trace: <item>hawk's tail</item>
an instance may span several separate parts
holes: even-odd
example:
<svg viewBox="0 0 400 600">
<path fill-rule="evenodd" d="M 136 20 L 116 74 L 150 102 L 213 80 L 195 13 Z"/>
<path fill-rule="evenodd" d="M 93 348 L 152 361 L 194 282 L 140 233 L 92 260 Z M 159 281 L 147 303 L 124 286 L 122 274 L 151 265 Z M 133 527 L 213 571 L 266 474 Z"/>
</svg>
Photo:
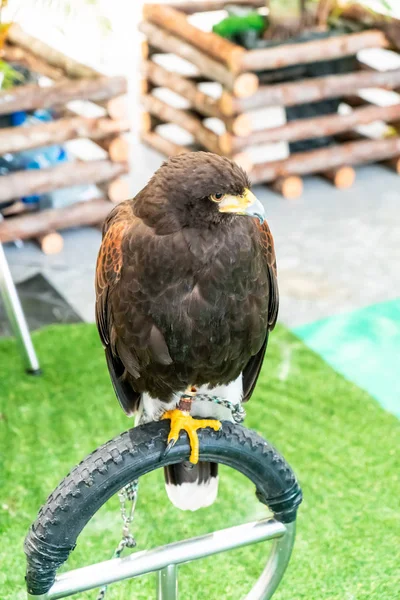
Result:
<svg viewBox="0 0 400 600">
<path fill-rule="evenodd" d="M 218 464 L 209 462 L 200 462 L 195 465 L 186 460 L 185 462 L 164 467 L 166 490 L 169 498 L 176 507 L 182 510 L 189 510 L 194 511 L 204 507 L 208 507 L 215 501 L 218 491 Z"/>
</svg>

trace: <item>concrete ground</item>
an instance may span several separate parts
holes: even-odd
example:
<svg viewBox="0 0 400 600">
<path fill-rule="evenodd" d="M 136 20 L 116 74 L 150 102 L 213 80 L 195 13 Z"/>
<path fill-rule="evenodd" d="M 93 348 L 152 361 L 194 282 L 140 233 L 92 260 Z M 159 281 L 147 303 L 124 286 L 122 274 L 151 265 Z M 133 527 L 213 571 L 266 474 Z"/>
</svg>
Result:
<svg viewBox="0 0 400 600">
<path fill-rule="evenodd" d="M 351 190 L 339 191 L 318 177 L 306 178 L 304 196 L 298 201 L 287 201 L 276 195 L 264 186 L 256 186 L 255 191 L 266 207 L 267 217 L 275 239 L 278 262 L 281 301 L 280 320 L 290 327 L 294 327 L 343 312 L 400 297 L 400 208 L 400 178 L 385 168 L 376 165 L 357 169 L 357 181 Z M 5 250 L 16 282 L 40 270 L 86 321 L 92 321 L 94 314 L 94 268 L 101 235 L 97 229 L 84 228 L 64 232 L 65 247 L 61 255 L 45 256 L 34 243 L 26 242 L 21 249 L 9 244 Z M 138 144 L 133 146 L 132 195 L 141 189 L 156 168 L 161 164 L 164 157 Z"/>
</svg>

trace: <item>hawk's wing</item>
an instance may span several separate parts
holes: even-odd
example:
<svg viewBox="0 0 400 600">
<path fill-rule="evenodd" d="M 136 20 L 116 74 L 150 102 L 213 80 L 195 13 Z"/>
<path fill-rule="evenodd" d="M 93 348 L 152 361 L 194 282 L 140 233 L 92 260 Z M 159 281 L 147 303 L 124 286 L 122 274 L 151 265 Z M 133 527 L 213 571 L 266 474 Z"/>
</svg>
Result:
<svg viewBox="0 0 400 600">
<path fill-rule="evenodd" d="M 127 414 L 132 414 L 137 408 L 140 398 L 140 393 L 135 392 L 131 384 L 125 380 L 125 367 L 120 358 L 115 343 L 115 336 L 113 325 L 112 305 L 110 297 L 117 286 L 120 279 L 123 264 L 122 243 L 125 235 L 134 224 L 134 217 L 129 201 L 120 204 L 110 212 L 103 226 L 103 238 L 97 261 L 96 272 L 96 306 L 95 310 L 96 322 L 100 337 L 105 348 L 107 364 L 114 389 L 122 407 Z"/>
<path fill-rule="evenodd" d="M 278 314 L 279 304 L 279 296 L 277 280 L 277 270 L 273 238 L 267 222 L 258 225 L 263 256 L 267 269 L 269 284 L 268 326 L 265 340 L 260 350 L 249 361 L 243 371 L 243 401 L 245 402 L 249 400 L 254 390 L 263 362 L 267 346 L 269 333 L 275 326 Z"/>
</svg>

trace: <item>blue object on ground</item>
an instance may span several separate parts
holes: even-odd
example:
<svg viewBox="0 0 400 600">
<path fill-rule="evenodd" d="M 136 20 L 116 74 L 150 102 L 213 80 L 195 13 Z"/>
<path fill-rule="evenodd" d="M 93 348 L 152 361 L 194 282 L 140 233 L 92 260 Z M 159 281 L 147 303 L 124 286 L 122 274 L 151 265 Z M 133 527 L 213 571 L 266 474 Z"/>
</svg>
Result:
<svg viewBox="0 0 400 600">
<path fill-rule="evenodd" d="M 349 313 L 335 316 L 295 328 L 293 332 L 339 372 L 375 397 L 386 410 L 400 417 L 400 388 L 399 367 L 400 345 L 400 299 L 374 305 Z"/>
</svg>

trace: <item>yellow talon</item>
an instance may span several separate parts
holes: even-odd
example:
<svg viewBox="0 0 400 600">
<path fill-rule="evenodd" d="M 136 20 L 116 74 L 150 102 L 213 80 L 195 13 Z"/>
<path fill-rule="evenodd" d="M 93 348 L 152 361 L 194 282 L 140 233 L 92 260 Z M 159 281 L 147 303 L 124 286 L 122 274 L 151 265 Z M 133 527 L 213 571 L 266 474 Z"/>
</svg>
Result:
<svg viewBox="0 0 400 600">
<path fill-rule="evenodd" d="M 197 464 L 199 460 L 199 442 L 197 432 L 198 429 L 209 427 L 217 431 L 221 428 L 221 424 L 218 420 L 208 419 L 195 419 L 188 414 L 178 409 L 167 411 L 163 414 L 162 419 L 170 419 L 171 425 L 168 439 L 168 443 L 179 438 L 180 431 L 184 430 L 188 434 L 191 451 L 189 461 L 194 464 Z"/>
</svg>

